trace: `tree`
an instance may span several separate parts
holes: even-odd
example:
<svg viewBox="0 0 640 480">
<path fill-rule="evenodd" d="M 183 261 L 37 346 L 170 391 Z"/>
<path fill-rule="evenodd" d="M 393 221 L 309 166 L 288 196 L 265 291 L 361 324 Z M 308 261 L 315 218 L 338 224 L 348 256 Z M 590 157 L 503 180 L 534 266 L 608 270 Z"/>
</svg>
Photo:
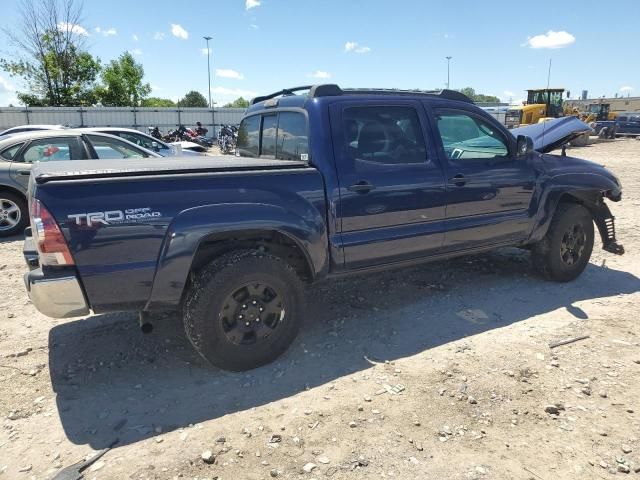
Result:
<svg viewBox="0 0 640 480">
<path fill-rule="evenodd" d="M 94 57 L 84 50 L 84 38 L 88 34 L 80 25 L 82 18 L 82 5 L 74 0 L 24 0 L 21 7 L 19 30 L 3 29 L 12 45 L 18 52 L 17 57 L 10 59 L 0 59 L 0 67 L 12 76 L 23 78 L 28 86 L 29 92 L 18 92 L 17 96 L 24 105 L 66 106 L 89 105 L 95 103 L 95 81 L 100 71 L 100 60 Z"/>
<path fill-rule="evenodd" d="M 500 102 L 499 98 L 495 96 L 481 94 L 477 94 L 473 88 L 469 87 L 465 87 L 458 91 L 464 94 L 470 98 L 475 102 L 487 103 L 490 102 Z"/>
<path fill-rule="evenodd" d="M 243 98 L 244 97 L 240 97 L 238 98 L 232 102 L 228 103 L 223 107 L 225 108 L 245 108 L 245 109 L 249 107 L 249 101 Z"/>
<path fill-rule="evenodd" d="M 141 107 L 175 107 L 176 103 L 171 100 L 157 97 L 150 97 L 142 100 Z"/>
<path fill-rule="evenodd" d="M 208 107 L 208 102 L 206 98 L 200 93 L 192 90 L 185 95 L 178 103 L 180 107 L 204 107 L 204 108 Z"/>
<path fill-rule="evenodd" d="M 101 100 L 103 105 L 110 106 L 130 106 L 137 107 L 151 91 L 150 83 L 143 83 L 144 71 L 142 64 L 136 62 L 131 53 L 125 52 L 117 59 L 112 61 L 103 69 L 102 78 L 104 85 L 99 88 L 97 93 Z"/>
</svg>

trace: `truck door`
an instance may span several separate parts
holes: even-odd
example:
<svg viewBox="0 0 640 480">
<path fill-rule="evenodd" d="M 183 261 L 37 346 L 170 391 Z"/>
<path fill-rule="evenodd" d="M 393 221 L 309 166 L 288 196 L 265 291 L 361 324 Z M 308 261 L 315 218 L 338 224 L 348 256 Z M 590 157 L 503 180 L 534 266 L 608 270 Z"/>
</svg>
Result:
<svg viewBox="0 0 640 480">
<path fill-rule="evenodd" d="M 435 110 L 434 116 L 439 138 L 440 155 L 446 170 L 447 186 L 446 232 L 443 251 L 452 251 L 503 243 L 512 243 L 525 239 L 530 230 L 532 213 L 530 207 L 537 177 L 537 173 L 528 159 L 517 158 L 515 154 L 515 142 L 504 129 L 499 128 L 489 119 L 472 110 L 442 108 Z"/>
<path fill-rule="evenodd" d="M 337 102 L 330 109 L 333 144 L 339 187 L 336 211 L 341 223 L 341 237 L 346 269 L 354 269 L 412 259 L 427 255 L 441 247 L 444 238 L 442 230 L 445 211 L 444 178 L 426 130 L 426 117 L 423 107 L 415 101 L 379 101 Z"/>
</svg>

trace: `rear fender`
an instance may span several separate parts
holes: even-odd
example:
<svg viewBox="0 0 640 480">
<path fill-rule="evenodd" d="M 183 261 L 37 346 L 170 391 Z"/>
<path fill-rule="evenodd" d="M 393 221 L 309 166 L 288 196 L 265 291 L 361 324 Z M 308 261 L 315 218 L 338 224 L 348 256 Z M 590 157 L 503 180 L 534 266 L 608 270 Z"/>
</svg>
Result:
<svg viewBox="0 0 640 480">
<path fill-rule="evenodd" d="M 242 203 L 244 204 L 221 204 L 201 206 L 183 211 L 171 222 L 158 261 L 151 294 L 145 310 L 154 310 L 168 308 L 176 308 L 180 303 L 196 253 L 202 243 L 213 236 L 220 238 L 227 235 L 231 238 L 243 232 L 278 232 L 293 241 L 305 255 L 312 279 L 325 275 L 328 269 L 328 241 L 324 219 L 318 211 L 309 204 L 287 205 L 288 209 L 274 205 Z"/>
</svg>

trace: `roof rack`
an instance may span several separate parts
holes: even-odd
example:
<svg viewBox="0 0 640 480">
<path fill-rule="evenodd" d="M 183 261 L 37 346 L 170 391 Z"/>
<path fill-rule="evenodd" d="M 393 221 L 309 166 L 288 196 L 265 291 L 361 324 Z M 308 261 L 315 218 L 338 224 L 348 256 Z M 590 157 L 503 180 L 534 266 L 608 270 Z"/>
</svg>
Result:
<svg viewBox="0 0 640 480">
<path fill-rule="evenodd" d="M 274 98 L 281 95 L 284 96 L 294 95 L 294 92 L 299 91 L 305 90 L 309 90 L 314 86 L 299 86 L 301 87 L 296 87 L 284 89 L 267 95 L 261 96 L 256 97 L 251 100 L 250 104 L 253 105 L 260 102 Z"/>
<path fill-rule="evenodd" d="M 475 103 L 469 97 L 458 91 L 446 89 L 429 91 L 376 88 L 372 89 L 362 88 L 351 88 L 343 89 L 335 84 L 321 84 L 319 85 L 294 87 L 281 90 L 268 95 L 256 97 L 251 100 L 251 105 L 280 96 L 286 96 L 295 95 L 294 92 L 308 90 L 308 98 L 314 98 L 332 96 L 339 96 L 347 94 L 363 94 L 413 96 L 417 95 L 434 96 L 451 100 L 455 100 L 470 103 Z"/>
<path fill-rule="evenodd" d="M 432 96 L 436 96 L 440 98 L 465 102 L 470 103 L 474 103 L 472 99 L 460 92 L 446 89 L 440 90 L 422 91 L 424 90 L 412 90 L 380 88 L 367 89 L 355 88 L 350 88 L 342 90 L 346 94 L 371 94 L 380 95 L 413 96 L 417 95 Z"/>
</svg>

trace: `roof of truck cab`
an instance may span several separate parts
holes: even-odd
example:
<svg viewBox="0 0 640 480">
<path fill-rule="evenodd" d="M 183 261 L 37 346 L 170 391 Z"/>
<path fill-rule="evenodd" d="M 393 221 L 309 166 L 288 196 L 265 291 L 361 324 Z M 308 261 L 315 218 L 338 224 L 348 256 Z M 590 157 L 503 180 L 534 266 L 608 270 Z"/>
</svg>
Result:
<svg viewBox="0 0 640 480">
<path fill-rule="evenodd" d="M 287 89 L 253 99 L 246 113 L 247 115 L 260 111 L 267 111 L 272 108 L 308 108 L 312 105 L 333 101 L 337 99 L 357 99 L 363 101 L 378 100 L 382 99 L 387 100 L 442 100 L 474 104 L 470 98 L 458 91 L 448 90 L 428 91 L 379 88 L 347 88 L 343 89 L 333 84 L 323 84 L 310 86 Z M 306 93 L 298 94 L 297 91 L 305 91 Z"/>
</svg>

